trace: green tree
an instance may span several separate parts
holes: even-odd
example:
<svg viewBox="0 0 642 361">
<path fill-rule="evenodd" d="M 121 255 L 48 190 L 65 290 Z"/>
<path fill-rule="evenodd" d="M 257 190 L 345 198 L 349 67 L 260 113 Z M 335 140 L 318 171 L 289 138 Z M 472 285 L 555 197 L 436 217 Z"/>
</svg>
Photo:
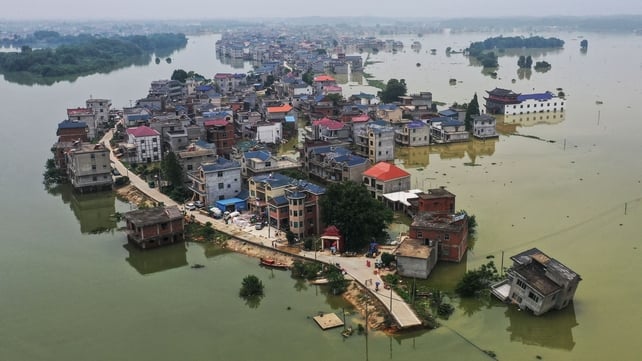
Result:
<svg viewBox="0 0 642 361">
<path fill-rule="evenodd" d="M 479 115 L 480 114 L 478 101 L 477 94 L 475 93 L 473 98 L 466 108 L 465 123 L 466 130 L 471 131 L 473 122 L 472 123 L 473 116 Z"/>
<path fill-rule="evenodd" d="M 313 73 L 311 69 L 309 69 L 302 75 L 302 79 L 306 84 L 311 85 L 312 85 L 314 81 L 314 77 Z"/>
<path fill-rule="evenodd" d="M 350 251 L 359 251 L 368 245 L 372 238 L 382 241 L 387 237 L 386 226 L 393 220 L 393 212 L 381 202 L 374 199 L 363 185 L 349 181 L 330 185 L 327 189 L 325 195 L 321 200 L 322 215 L 323 224 L 334 225 L 340 230 L 346 241 L 346 248 Z"/>
<path fill-rule="evenodd" d="M 387 103 L 391 103 L 399 100 L 399 96 L 404 96 L 407 92 L 407 87 L 404 79 L 399 80 L 393 78 L 388 81 L 386 85 L 385 89 L 379 92 L 379 96 L 382 102 Z"/>
<path fill-rule="evenodd" d="M 492 260 L 490 262 L 481 266 L 480 268 L 468 271 L 464 275 L 457 285 L 455 290 L 461 297 L 471 297 L 490 287 L 491 283 L 496 281 L 499 279 L 498 272 Z"/>
<path fill-rule="evenodd" d="M 391 263 L 395 262 L 396 257 L 392 254 L 385 252 L 384 251 L 381 255 L 381 260 L 382 264 L 386 267 L 390 266 Z"/>
<path fill-rule="evenodd" d="M 264 286 L 261 280 L 257 276 L 253 275 L 247 275 L 242 281 L 242 285 L 239 294 L 241 297 L 246 298 L 258 297 L 264 295 Z"/>
<path fill-rule="evenodd" d="M 167 180 L 172 187 L 182 187 L 183 183 L 183 172 L 181 167 L 175 154 L 170 151 L 163 158 L 161 162 L 161 170 L 166 181 Z"/>
<path fill-rule="evenodd" d="M 188 74 L 185 70 L 181 69 L 177 69 L 175 70 L 174 70 L 171 76 L 171 79 L 174 80 L 180 81 L 181 83 L 185 83 L 186 79 L 188 78 Z"/>
</svg>

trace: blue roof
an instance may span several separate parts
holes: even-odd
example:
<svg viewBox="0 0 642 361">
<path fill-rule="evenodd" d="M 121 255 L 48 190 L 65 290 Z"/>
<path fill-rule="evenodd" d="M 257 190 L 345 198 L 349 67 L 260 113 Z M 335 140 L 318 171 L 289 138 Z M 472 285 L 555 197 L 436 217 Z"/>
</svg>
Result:
<svg viewBox="0 0 642 361">
<path fill-rule="evenodd" d="M 249 190 L 247 189 L 243 189 L 237 194 L 236 198 L 243 199 L 241 200 L 247 201 L 249 197 Z"/>
<path fill-rule="evenodd" d="M 68 129 L 83 128 L 87 127 L 87 124 L 83 121 L 78 121 L 64 120 L 58 124 L 58 129 Z"/>
<path fill-rule="evenodd" d="M 204 172 L 208 172 L 219 171 L 236 168 L 240 168 L 240 164 L 238 162 L 225 159 L 226 158 L 218 157 L 215 162 L 209 163 L 203 163 L 201 166 Z"/>
<path fill-rule="evenodd" d="M 464 125 L 464 122 L 459 120 L 447 117 L 438 117 L 440 118 L 435 118 L 431 119 L 431 123 L 440 122 L 442 126 L 459 126 Z"/>
<path fill-rule="evenodd" d="M 288 201 L 286 197 L 284 196 L 279 196 L 272 199 L 272 201 L 278 206 L 288 204 Z"/>
<path fill-rule="evenodd" d="M 421 121 L 417 120 L 414 120 L 407 124 L 407 127 L 412 129 L 413 128 L 422 128 L 426 126 L 426 124 Z"/>
<path fill-rule="evenodd" d="M 447 117 L 451 117 L 458 116 L 458 112 L 454 110 L 450 109 L 446 109 L 438 112 L 439 115 Z"/>
<path fill-rule="evenodd" d="M 328 146 L 317 147 L 312 149 L 311 152 L 313 154 L 317 154 L 336 153 L 340 155 L 344 155 L 351 154 L 351 153 L 348 149 L 341 147 L 332 146 L 328 145 Z"/>
<path fill-rule="evenodd" d="M 288 123 L 292 123 L 296 121 L 295 117 L 293 116 L 285 116 L 285 122 Z"/>
<path fill-rule="evenodd" d="M 385 110 L 392 111 L 397 109 L 398 108 L 397 105 L 393 104 L 381 104 L 377 107 L 381 110 Z"/>
<path fill-rule="evenodd" d="M 129 121 L 136 120 L 148 120 L 150 117 L 150 115 L 145 113 L 146 114 L 127 114 L 126 116 Z"/>
<path fill-rule="evenodd" d="M 263 161 L 270 159 L 271 155 L 268 151 L 263 150 L 260 150 L 256 151 L 249 151 L 244 153 L 244 157 L 247 159 L 248 158 L 257 158 Z"/>
<path fill-rule="evenodd" d="M 357 155 L 352 154 L 349 154 L 340 156 L 334 158 L 335 161 L 340 163 L 344 163 L 349 166 L 353 166 L 360 165 L 366 162 L 368 160 L 367 159 Z"/>
<path fill-rule="evenodd" d="M 281 187 L 286 185 L 290 183 L 293 179 L 288 176 L 278 173 L 272 173 L 270 174 L 258 175 L 252 178 L 255 182 L 264 183 L 268 183 L 272 187 Z"/>
<path fill-rule="evenodd" d="M 211 87 L 213 86 L 207 85 L 200 85 L 195 88 L 196 91 L 205 92 L 209 91 L 215 88 Z"/>
<path fill-rule="evenodd" d="M 237 197 L 236 197 L 234 198 L 233 198 L 221 200 L 216 201 L 216 204 L 219 204 L 224 206 L 233 205 L 240 202 L 244 202 L 246 201 Z"/>
<path fill-rule="evenodd" d="M 216 119 L 223 118 L 230 116 L 230 114 L 226 112 L 222 111 L 215 112 L 209 111 L 207 112 L 203 112 L 203 114 L 202 114 L 204 118 L 212 119 Z"/>
<path fill-rule="evenodd" d="M 323 187 L 307 181 L 303 180 L 293 180 L 292 185 L 296 186 L 302 190 L 305 190 L 315 194 L 321 194 L 325 193 L 326 189 Z"/>
<path fill-rule="evenodd" d="M 552 93 L 547 91 L 548 92 L 543 93 L 523 94 L 517 96 L 517 100 L 521 102 L 522 101 L 528 100 L 530 99 L 540 101 L 544 101 L 552 99 L 554 96 Z"/>
<path fill-rule="evenodd" d="M 208 149 L 213 149 L 215 148 L 215 144 L 214 143 L 210 143 L 204 140 L 199 140 L 194 143 L 194 144 L 199 147 L 201 148 Z"/>
</svg>

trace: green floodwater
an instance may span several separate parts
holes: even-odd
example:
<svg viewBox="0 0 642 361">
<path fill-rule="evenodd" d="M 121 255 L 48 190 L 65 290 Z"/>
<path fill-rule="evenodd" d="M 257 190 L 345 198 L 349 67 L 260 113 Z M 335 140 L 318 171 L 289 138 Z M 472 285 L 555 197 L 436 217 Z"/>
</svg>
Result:
<svg viewBox="0 0 642 361">
<path fill-rule="evenodd" d="M 339 330 L 321 332 L 310 318 L 319 311 L 347 313 L 350 325 L 364 321 L 339 299 L 290 278 L 287 272 L 259 268 L 255 259 L 190 243 L 144 253 L 125 246 L 125 235 L 110 214 L 130 209 L 110 193 L 79 196 L 65 187 L 46 192 L 40 178 L 57 128 L 67 108 L 82 106 L 88 97 L 111 98 L 115 107 L 129 106 L 130 101 L 144 96 L 152 80 L 169 78 L 174 69 L 181 68 L 211 75 L 217 72 L 245 72 L 250 64 L 224 64 L 215 59 L 213 43 L 219 36 L 192 37 L 187 48 L 171 55 L 173 64 L 151 64 L 44 86 L 24 86 L 0 80 L 0 95 L 5 129 L 0 135 L 3 170 L 0 175 L 3 238 L 0 244 L 0 360 L 158 360 L 195 359 L 273 360 L 294 359 L 317 360 L 412 360 L 419 359 L 462 360 L 489 359 L 480 349 L 493 350 L 500 360 L 619 360 L 638 360 L 642 318 L 637 308 L 642 292 L 638 277 L 641 273 L 642 169 L 641 150 L 642 44 L 640 36 L 562 33 L 542 35 L 559 37 L 566 41 L 565 50 L 533 53 L 534 61 L 545 60 L 552 64 L 551 71 L 519 76 L 516 64 L 519 53 L 501 57 L 497 80 L 485 75 L 460 55 L 446 56 L 442 50 L 449 46 L 455 49 L 496 34 L 429 35 L 419 39 L 400 35 L 407 49 L 396 54 L 380 52 L 366 71 L 380 79 L 405 78 L 410 92 L 432 90 L 435 101 L 464 102 L 497 86 L 521 92 L 563 89 L 568 97 L 567 111 L 557 119 L 501 119 L 499 139 L 451 145 L 398 150 L 397 163 L 413 175 L 413 188 L 445 186 L 457 196 L 457 207 L 476 215 L 479 226 L 476 239 L 463 264 L 440 264 L 426 283 L 449 291 L 465 271 L 486 262 L 491 254 L 498 265 L 503 251 L 507 265 L 510 256 L 526 248 L 537 247 L 579 273 L 582 277 L 573 306 L 538 318 L 491 300 L 453 300 L 456 313 L 437 330 L 393 337 L 375 333 L 343 339 Z M 247 304 L 237 296 L 242 277 L 254 273 L 266 284 L 266 296 L 257 304 Z M 376 92 L 356 76 L 343 86 L 345 97 L 362 90 Z M 409 50 L 412 40 L 421 40 L 423 49 L 438 48 L 437 55 Z M 586 55 L 579 52 L 580 35 L 590 41 Z M 188 266 L 197 262 L 207 267 L 195 271 Z M 395 225 L 392 231 L 403 232 L 404 225 Z M 449 85 L 449 78 L 458 78 L 456 86 Z"/>
</svg>

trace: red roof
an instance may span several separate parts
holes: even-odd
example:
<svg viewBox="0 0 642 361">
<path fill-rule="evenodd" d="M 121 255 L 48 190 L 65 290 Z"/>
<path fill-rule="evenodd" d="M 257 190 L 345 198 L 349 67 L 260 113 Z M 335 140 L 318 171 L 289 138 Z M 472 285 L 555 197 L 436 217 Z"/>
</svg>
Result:
<svg viewBox="0 0 642 361">
<path fill-rule="evenodd" d="M 286 105 L 279 106 L 267 107 L 268 114 L 269 113 L 278 113 L 282 112 L 286 113 L 292 110 L 292 106 L 288 104 L 284 104 Z"/>
<path fill-rule="evenodd" d="M 331 130 L 339 130 L 343 128 L 344 124 L 338 121 L 330 119 L 326 117 L 323 118 L 318 120 L 313 121 L 313 125 L 316 126 L 321 126 L 327 128 Z"/>
<path fill-rule="evenodd" d="M 133 136 L 138 138 L 139 137 L 158 136 L 160 135 L 157 131 L 149 127 L 145 126 L 138 126 L 140 127 L 127 128 L 126 131 L 129 134 L 133 135 Z"/>
<path fill-rule="evenodd" d="M 367 114 L 362 114 L 364 115 L 355 116 L 351 118 L 352 122 L 356 123 L 365 122 L 366 122 L 371 119 L 370 118 Z"/>
<path fill-rule="evenodd" d="M 332 225 L 330 226 L 328 226 L 324 231 L 322 235 L 322 237 L 327 236 L 341 237 L 341 234 L 339 230 L 336 226 Z"/>
<path fill-rule="evenodd" d="M 233 77 L 233 74 L 229 73 L 216 73 L 214 77 L 216 79 L 228 79 Z"/>
<path fill-rule="evenodd" d="M 217 119 L 207 120 L 203 123 L 205 127 L 212 126 L 225 126 L 229 124 L 231 124 L 225 119 L 219 118 L 221 119 Z"/>
<path fill-rule="evenodd" d="M 328 75 L 321 75 L 314 77 L 314 81 L 317 82 L 334 82 L 335 80 L 334 78 Z"/>
<path fill-rule="evenodd" d="M 363 173 L 364 176 L 375 178 L 379 180 L 386 181 L 397 179 L 405 177 L 410 176 L 410 174 L 402 169 L 392 164 L 385 162 L 380 162 L 375 165 Z"/>
<path fill-rule="evenodd" d="M 67 114 L 68 116 L 87 115 L 92 115 L 93 113 L 92 109 L 88 108 L 83 108 L 77 107 L 79 108 L 68 108 L 67 110 Z"/>
</svg>

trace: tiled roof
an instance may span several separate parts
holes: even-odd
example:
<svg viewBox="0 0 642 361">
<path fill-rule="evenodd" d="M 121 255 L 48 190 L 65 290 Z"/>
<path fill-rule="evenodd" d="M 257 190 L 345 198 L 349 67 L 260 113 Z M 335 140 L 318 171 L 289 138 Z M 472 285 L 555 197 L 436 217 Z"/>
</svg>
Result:
<svg viewBox="0 0 642 361">
<path fill-rule="evenodd" d="M 288 104 L 284 104 L 286 105 L 279 106 L 267 107 L 267 109 L 268 113 L 273 113 L 288 112 L 292 110 L 292 106 Z"/>
<path fill-rule="evenodd" d="M 58 129 L 69 129 L 82 128 L 86 128 L 87 126 L 86 122 L 80 121 L 63 120 L 63 121 L 58 124 Z"/>
<path fill-rule="evenodd" d="M 269 160 L 271 156 L 270 152 L 262 150 L 257 150 L 259 151 L 249 151 L 244 153 L 244 158 L 249 159 L 256 158 L 262 160 L 260 161 L 264 161 Z"/>
<path fill-rule="evenodd" d="M 407 124 L 407 127 L 412 129 L 415 128 L 415 129 L 420 128 L 426 127 L 427 125 L 421 121 L 417 120 L 413 120 Z"/>
<path fill-rule="evenodd" d="M 214 119 L 210 120 L 207 120 L 203 122 L 203 123 L 205 127 L 214 126 L 225 126 L 231 123 L 226 120 L 227 119 Z"/>
<path fill-rule="evenodd" d="M 317 82 L 335 81 L 336 80 L 332 77 L 328 75 L 321 75 L 314 77 L 314 81 Z"/>
<path fill-rule="evenodd" d="M 364 115 L 355 116 L 351 119 L 353 123 L 359 123 L 366 122 L 371 119 L 370 118 L 367 114 L 362 114 Z"/>
<path fill-rule="evenodd" d="M 328 117 L 313 121 L 313 125 L 316 126 L 324 127 L 331 130 L 339 130 L 344 128 L 344 124 L 338 121 L 330 119 Z"/>
<path fill-rule="evenodd" d="M 238 162 L 225 159 L 226 158 L 219 157 L 215 161 L 201 164 L 201 168 L 202 168 L 204 172 L 209 172 L 220 171 L 229 169 L 240 168 L 240 164 Z"/>
<path fill-rule="evenodd" d="M 92 109 L 88 108 L 83 108 L 77 107 L 79 108 L 73 108 L 67 109 L 67 112 L 68 116 L 88 115 L 94 114 L 93 113 Z"/>
<path fill-rule="evenodd" d="M 517 96 L 517 100 L 522 101 L 533 99 L 533 100 L 544 101 L 552 99 L 554 96 L 554 94 L 550 92 L 547 92 L 543 93 L 523 94 Z"/>
<path fill-rule="evenodd" d="M 375 165 L 363 173 L 364 176 L 375 178 L 379 180 L 386 181 L 397 179 L 410 176 L 410 174 L 398 167 L 392 164 L 385 162 L 380 162 Z"/>
<path fill-rule="evenodd" d="M 149 127 L 145 126 L 138 126 L 140 127 L 127 128 L 127 133 L 132 135 L 137 138 L 140 137 L 159 136 L 160 134 L 155 130 Z"/>
</svg>

